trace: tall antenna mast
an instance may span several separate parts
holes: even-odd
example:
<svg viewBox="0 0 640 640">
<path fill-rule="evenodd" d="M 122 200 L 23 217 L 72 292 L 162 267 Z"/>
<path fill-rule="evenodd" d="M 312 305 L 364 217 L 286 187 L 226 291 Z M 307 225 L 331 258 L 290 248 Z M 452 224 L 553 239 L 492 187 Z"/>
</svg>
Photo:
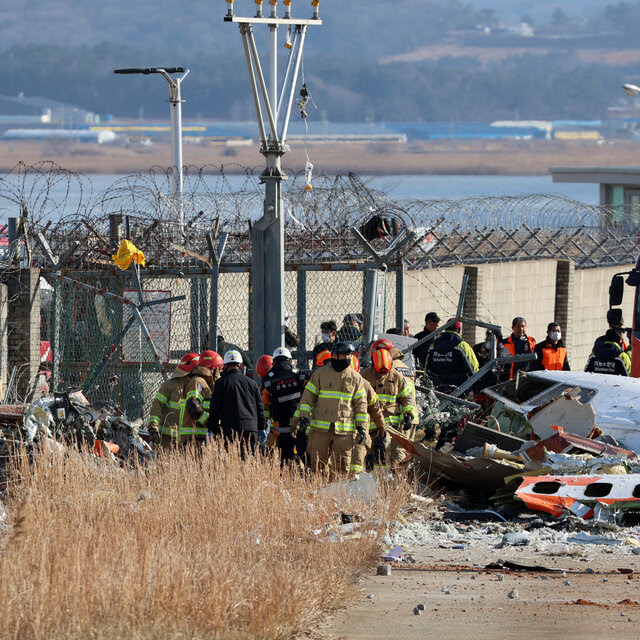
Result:
<svg viewBox="0 0 640 640">
<path fill-rule="evenodd" d="M 292 106 L 300 68 L 304 43 L 308 26 L 322 24 L 319 15 L 319 0 L 312 0 L 313 16 L 309 19 L 294 19 L 291 14 L 292 0 L 283 0 L 284 17 L 277 17 L 278 0 L 269 0 L 270 9 L 268 17 L 263 14 L 263 0 L 255 0 L 256 12 L 255 17 L 237 17 L 234 12 L 234 0 L 226 0 L 228 7 L 224 21 L 237 23 L 241 33 L 260 134 L 260 152 L 265 157 L 266 167 L 260 178 L 265 187 L 264 214 L 252 227 L 252 346 L 254 361 L 262 354 L 284 345 L 284 214 L 281 183 L 286 177 L 281 166 L 281 158 L 289 149 L 286 142 Z M 269 58 L 267 83 L 254 37 L 254 26 L 265 25 L 269 27 Z M 287 29 L 286 49 L 288 56 L 282 87 L 278 88 L 278 30 L 281 26 Z"/>
</svg>

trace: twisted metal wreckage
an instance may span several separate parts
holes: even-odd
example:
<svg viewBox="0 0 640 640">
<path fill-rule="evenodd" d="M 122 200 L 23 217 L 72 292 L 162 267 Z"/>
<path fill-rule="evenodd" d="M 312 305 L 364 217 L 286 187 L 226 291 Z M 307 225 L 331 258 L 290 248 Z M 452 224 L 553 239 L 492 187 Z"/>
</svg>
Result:
<svg viewBox="0 0 640 640">
<path fill-rule="evenodd" d="M 111 396 L 118 382 L 109 366 L 133 326 L 139 325 L 142 336 L 133 366 L 123 370 L 130 397 L 149 395 L 144 380 L 152 366 L 165 376 L 165 365 L 199 343 L 218 344 L 218 284 L 222 274 L 251 273 L 251 226 L 262 206 L 256 174 L 244 168 L 241 188 L 232 188 L 230 175 L 240 167 L 185 169 L 181 209 L 185 222 L 182 228 L 175 224 L 175 197 L 169 196 L 171 171 L 151 171 L 117 180 L 105 193 L 94 195 L 89 179 L 46 162 L 32 167 L 20 165 L 0 182 L 0 204 L 10 214 L 21 213 L 13 223 L 2 269 L 37 268 L 54 291 L 54 325 L 66 300 L 77 301 L 78 291 L 93 295 L 95 308 L 113 303 L 131 311 L 126 319 L 109 308 L 95 321 L 103 326 L 100 353 L 89 363 L 71 352 L 57 328 L 52 334 L 52 379 L 60 390 L 17 408 L 2 407 L 4 452 L 19 440 L 31 446 L 60 437 L 67 442 L 85 442 L 99 455 L 121 463 L 152 457 L 139 421 L 129 421 L 130 407 L 119 408 Z M 306 291 L 301 274 L 359 272 L 396 273 L 396 319 L 403 319 L 402 282 L 405 271 L 454 265 L 564 257 L 585 268 L 634 262 L 637 250 L 633 213 L 587 206 L 556 196 L 529 196 L 440 201 L 397 201 L 371 188 L 355 175 L 316 179 L 309 191 L 305 175 L 292 173 L 284 195 L 286 215 L 284 247 L 286 269 L 298 273 L 296 306 Z M 639 507 L 634 475 L 611 480 L 611 501 L 604 495 L 571 495 L 571 505 L 552 492 L 571 483 L 551 475 L 537 484 L 526 478 L 533 472 L 571 469 L 571 473 L 591 472 L 594 468 L 637 473 L 635 456 L 621 449 L 593 449 L 594 438 L 603 435 L 596 416 L 582 423 L 581 441 L 572 440 L 559 450 L 551 447 L 534 459 L 526 458 L 533 437 L 546 442 L 560 403 L 571 399 L 574 407 L 593 406 L 584 395 L 585 385 L 567 375 L 560 388 L 543 374 L 525 374 L 515 382 L 515 397 L 503 388 L 493 390 L 494 412 L 481 419 L 478 405 L 460 398 L 474 381 L 448 395 L 434 393 L 425 377 L 418 383 L 422 441 L 411 442 L 391 429 L 392 436 L 415 457 L 429 483 L 432 472 L 459 484 L 484 486 L 498 504 L 520 502 L 553 514 L 566 513 L 577 502 L 589 508 L 576 511 L 586 517 L 615 516 L 621 503 L 625 511 Z M 160 354 L 147 325 L 148 313 L 170 302 L 178 304 L 188 298 L 206 312 L 185 336 L 183 347 Z M 209 282 L 208 295 L 195 297 L 193 286 L 184 296 L 149 296 L 150 284 L 163 279 Z M 143 248 L 148 262 L 146 268 L 120 272 L 111 259 L 123 237 Z M 371 327 L 368 342 L 383 328 L 379 309 L 368 307 L 366 286 L 361 297 Z M 463 281 L 456 318 L 497 331 L 492 323 L 462 316 L 467 279 Z M 537 381 L 540 390 L 520 401 L 516 391 Z M 576 452 L 608 457 L 608 464 L 595 463 Z M 544 407 L 552 407 L 546 422 L 534 419 Z M 305 341 L 295 355 L 306 364 Z M 137 401 L 136 417 L 144 415 L 144 401 Z M 416 344 L 406 347 L 407 363 L 414 367 L 410 352 Z M 537 494 L 536 501 L 524 496 L 526 487 Z M 250 366 L 254 358 L 249 348 L 243 350 Z M 494 358 L 480 374 L 498 366 Z M 61 297 L 62 292 L 74 290 L 74 297 Z M 250 326 L 245 346 L 251 347 Z M 519 409 L 530 400 L 529 412 Z M 160 380 L 155 373 L 151 388 Z"/>
</svg>

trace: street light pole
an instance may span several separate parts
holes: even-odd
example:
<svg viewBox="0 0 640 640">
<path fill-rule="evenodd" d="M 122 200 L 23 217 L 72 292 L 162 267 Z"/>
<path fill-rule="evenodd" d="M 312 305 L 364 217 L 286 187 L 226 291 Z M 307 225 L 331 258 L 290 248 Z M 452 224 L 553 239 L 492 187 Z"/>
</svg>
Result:
<svg viewBox="0 0 640 640">
<path fill-rule="evenodd" d="M 238 23 L 242 38 L 260 134 L 260 153 L 265 157 L 266 167 L 259 180 L 265 185 L 264 214 L 252 227 L 252 346 L 254 362 L 262 354 L 284 345 L 284 211 L 282 197 L 282 181 L 287 178 L 281 167 L 281 158 L 290 149 L 286 143 L 291 110 L 299 72 L 307 27 L 322 24 L 319 15 L 319 0 L 312 0 L 313 18 L 305 20 L 291 18 L 291 0 L 284 0 L 284 18 L 279 18 L 277 14 L 278 0 L 268 0 L 272 10 L 267 18 L 263 14 L 263 0 L 255 0 L 257 14 L 253 17 L 237 17 L 234 12 L 234 0 L 226 0 L 228 6 L 224 21 Z M 254 26 L 267 25 L 269 29 L 269 86 L 267 86 L 254 36 Z M 289 56 L 282 87 L 278 90 L 278 29 L 281 25 L 288 28 L 286 47 Z M 282 117 L 281 108 L 286 105 L 286 114 Z M 288 36 L 293 31 L 293 42 Z"/>
<path fill-rule="evenodd" d="M 173 164 L 172 169 L 172 195 L 181 231 L 184 230 L 183 185 L 182 125 L 182 110 L 181 83 L 191 70 L 181 67 L 152 67 L 150 68 L 127 68 L 114 70 L 114 74 L 139 74 L 143 75 L 160 74 L 166 79 L 169 85 L 169 93 L 172 151 Z"/>
</svg>

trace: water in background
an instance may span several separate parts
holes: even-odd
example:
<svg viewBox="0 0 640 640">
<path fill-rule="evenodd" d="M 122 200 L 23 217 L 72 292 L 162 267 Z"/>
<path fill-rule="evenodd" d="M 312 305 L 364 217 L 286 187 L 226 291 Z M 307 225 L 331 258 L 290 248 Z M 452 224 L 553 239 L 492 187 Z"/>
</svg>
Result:
<svg viewBox="0 0 640 640">
<path fill-rule="evenodd" d="M 400 199 L 410 198 L 431 200 L 436 199 L 453 200 L 472 197 L 503 196 L 515 196 L 529 194 L 557 194 L 590 205 L 599 205 L 599 185 L 580 183 L 553 183 L 550 176 L 523 176 L 431 175 L 425 176 L 406 175 L 402 176 L 385 176 L 369 178 L 363 178 L 367 185 L 387 193 L 392 197 Z"/>
<path fill-rule="evenodd" d="M 458 175 L 391 175 L 387 176 L 360 176 L 367 186 L 388 194 L 392 199 L 447 200 L 456 200 L 475 197 L 504 196 L 515 196 L 529 194 L 557 194 L 588 205 L 597 205 L 599 201 L 599 184 L 552 183 L 551 176 L 492 176 Z M 51 184 L 46 204 L 41 201 L 40 206 L 48 209 L 45 218 L 55 220 L 67 213 L 72 213 L 80 198 L 79 185 L 73 181 L 60 180 Z M 202 177 L 205 184 L 214 192 L 228 191 L 232 192 L 254 188 L 260 194 L 263 190 L 256 177 L 248 180 L 246 175 L 227 175 L 223 181 L 216 175 Z M 95 202 L 117 182 L 123 180 L 123 176 L 95 174 L 83 177 L 84 187 L 82 201 L 86 204 L 87 200 Z M 4 220 L 13 214 L 14 204 L 3 197 L 0 201 L 0 220 Z M 11 181 L 15 178 L 10 175 L 4 180 Z M 57 209 L 53 203 L 61 204 Z"/>
</svg>

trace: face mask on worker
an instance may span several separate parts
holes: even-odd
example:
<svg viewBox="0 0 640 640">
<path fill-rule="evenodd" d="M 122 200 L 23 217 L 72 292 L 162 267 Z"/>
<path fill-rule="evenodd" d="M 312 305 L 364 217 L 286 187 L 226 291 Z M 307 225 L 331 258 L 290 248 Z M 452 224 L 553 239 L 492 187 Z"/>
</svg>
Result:
<svg viewBox="0 0 640 640">
<path fill-rule="evenodd" d="M 321 337 L 323 342 L 330 342 L 331 336 L 329 333 L 322 333 Z"/>
<path fill-rule="evenodd" d="M 347 369 L 350 365 L 350 359 L 341 359 L 331 358 L 331 364 L 335 371 L 341 372 Z"/>
<path fill-rule="evenodd" d="M 561 338 L 561 332 L 559 331 L 555 331 L 551 332 L 550 336 L 553 341 L 559 341 Z"/>
<path fill-rule="evenodd" d="M 493 343 L 492 341 L 488 341 L 485 343 L 485 347 L 487 351 L 491 351 L 493 347 Z"/>
<path fill-rule="evenodd" d="M 518 337 L 522 341 L 527 341 L 527 337 L 526 334 Z"/>
</svg>

